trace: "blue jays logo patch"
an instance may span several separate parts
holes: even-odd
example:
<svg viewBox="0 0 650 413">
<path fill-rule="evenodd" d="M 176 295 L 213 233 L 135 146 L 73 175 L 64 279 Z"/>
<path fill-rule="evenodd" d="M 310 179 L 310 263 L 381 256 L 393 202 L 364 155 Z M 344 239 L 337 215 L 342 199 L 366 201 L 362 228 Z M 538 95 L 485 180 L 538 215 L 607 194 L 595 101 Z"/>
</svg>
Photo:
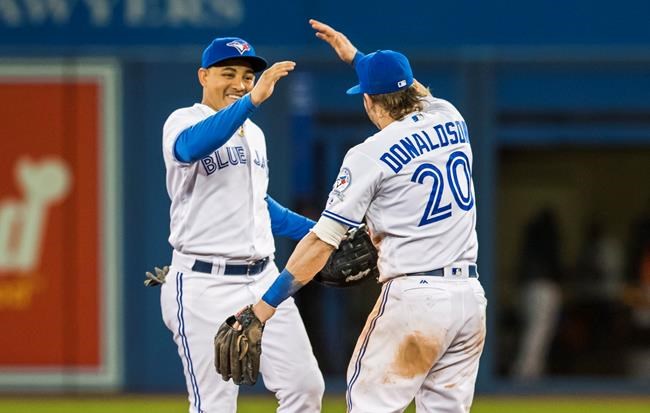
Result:
<svg viewBox="0 0 650 413">
<path fill-rule="evenodd" d="M 349 169 L 344 167 L 339 173 L 336 181 L 333 188 L 334 191 L 339 193 L 345 191 L 349 186 L 351 182 L 351 173 Z"/>
<path fill-rule="evenodd" d="M 248 43 L 241 41 L 237 40 L 233 40 L 225 45 L 236 48 L 240 55 L 243 55 L 245 52 L 250 50 L 250 47 Z"/>
</svg>

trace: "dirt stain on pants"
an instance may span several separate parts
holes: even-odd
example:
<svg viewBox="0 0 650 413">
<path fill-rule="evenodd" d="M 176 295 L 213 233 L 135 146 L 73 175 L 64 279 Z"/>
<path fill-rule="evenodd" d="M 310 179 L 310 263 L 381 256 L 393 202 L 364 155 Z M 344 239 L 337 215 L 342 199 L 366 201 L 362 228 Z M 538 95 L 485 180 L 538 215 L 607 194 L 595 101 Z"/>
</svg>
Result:
<svg viewBox="0 0 650 413">
<path fill-rule="evenodd" d="M 393 362 L 392 369 L 395 374 L 405 378 L 410 378 L 427 373 L 432 368 L 434 361 L 438 358 L 441 348 L 441 343 L 437 338 L 425 335 L 419 331 L 416 331 L 406 336 L 399 345 Z"/>
</svg>

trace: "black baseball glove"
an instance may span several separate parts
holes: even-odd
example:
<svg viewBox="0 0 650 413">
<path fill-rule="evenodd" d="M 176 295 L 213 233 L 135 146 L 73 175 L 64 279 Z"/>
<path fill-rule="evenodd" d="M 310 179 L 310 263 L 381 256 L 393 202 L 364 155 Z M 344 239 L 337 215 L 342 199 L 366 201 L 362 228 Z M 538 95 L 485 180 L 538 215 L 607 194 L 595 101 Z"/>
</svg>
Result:
<svg viewBox="0 0 650 413">
<path fill-rule="evenodd" d="M 379 273 L 377 266 L 378 253 L 372 242 L 366 225 L 362 224 L 357 228 L 351 228 L 342 241 L 337 250 L 333 251 L 323 269 L 315 276 L 314 280 L 326 286 L 339 287 L 347 287 L 358 284 L 370 278 L 378 279 Z"/>
<path fill-rule="evenodd" d="M 215 357 L 215 366 L 217 371 L 226 382 L 232 377 L 234 383 L 238 385 L 243 384 L 252 385 L 256 383 L 259 371 L 261 354 L 261 342 L 264 325 L 255 315 L 252 310 L 252 306 L 248 306 L 238 314 L 229 317 L 220 327 L 214 339 Z"/>
</svg>

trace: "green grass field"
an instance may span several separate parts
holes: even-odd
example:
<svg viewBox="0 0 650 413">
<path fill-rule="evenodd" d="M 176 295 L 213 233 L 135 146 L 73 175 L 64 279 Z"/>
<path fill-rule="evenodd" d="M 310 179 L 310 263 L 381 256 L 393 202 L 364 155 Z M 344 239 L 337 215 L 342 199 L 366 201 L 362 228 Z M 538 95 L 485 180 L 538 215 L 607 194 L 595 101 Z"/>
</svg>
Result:
<svg viewBox="0 0 650 413">
<path fill-rule="evenodd" d="M 187 413 L 187 403 L 182 396 L 169 397 L 157 396 L 117 396 L 70 398 L 59 397 L 13 396 L 2 396 L 0 400 L 0 413 L 154 413 Z M 472 413 L 622 413 L 650 413 L 650 398 L 600 398 L 583 396 L 574 398 L 562 397 L 481 397 L 477 398 L 472 409 Z M 239 405 L 238 413 L 254 413 L 275 412 L 275 399 L 258 397 L 241 397 Z M 329 397 L 324 400 L 323 413 L 336 413 L 345 412 L 345 400 L 339 397 Z M 411 406 L 406 412 L 414 413 L 415 409 Z"/>
</svg>

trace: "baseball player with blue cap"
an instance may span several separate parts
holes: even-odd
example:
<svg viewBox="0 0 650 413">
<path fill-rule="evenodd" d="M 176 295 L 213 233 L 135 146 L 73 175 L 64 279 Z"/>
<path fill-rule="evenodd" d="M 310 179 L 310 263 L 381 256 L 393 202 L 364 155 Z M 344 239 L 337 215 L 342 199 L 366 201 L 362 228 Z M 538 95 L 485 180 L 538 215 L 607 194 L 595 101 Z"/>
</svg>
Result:
<svg viewBox="0 0 650 413">
<path fill-rule="evenodd" d="M 173 335 L 183 366 L 189 397 L 189 413 L 236 413 L 237 385 L 223 379 L 214 370 L 213 336 L 222 319 L 244 305 L 258 299 L 277 277 L 278 270 L 273 261 L 275 235 L 300 240 L 315 223 L 283 207 L 267 194 L 269 175 L 265 137 L 261 129 L 250 120 L 258 106 L 272 95 L 276 83 L 295 68 L 293 61 L 278 62 L 267 68 L 267 62 L 256 54 L 252 45 L 240 37 L 216 38 L 203 52 L 198 78 L 203 90 L 202 102 L 174 111 L 165 122 L 163 129 L 163 152 L 166 169 L 167 189 L 171 200 L 169 241 L 173 248 L 172 263 L 161 290 L 162 318 Z M 278 413 L 320 412 L 324 383 L 298 310 L 292 299 L 277 308 L 277 316 L 266 325 L 260 369 L 266 387 L 274 392 L 279 402 Z"/>
<path fill-rule="evenodd" d="M 462 116 L 451 103 L 434 97 L 414 77 L 407 57 L 395 51 L 381 50 L 365 55 L 359 52 L 343 34 L 316 20 L 310 20 L 317 36 L 330 44 L 342 60 L 354 65 L 359 82 L 346 93 L 362 95 L 365 111 L 379 131 L 348 151 L 321 217 L 310 233 L 301 240 L 278 278 L 251 310 L 261 322 L 271 319 L 285 300 L 315 276 L 341 242 L 348 229 L 366 222 L 378 251 L 379 280 L 383 285 L 381 294 L 358 340 L 347 372 L 347 411 L 353 413 L 403 412 L 414 398 L 417 412 L 468 412 L 472 403 L 475 382 L 485 337 L 486 298 L 478 279 L 475 193 L 472 178 L 472 154 L 468 130 Z"/>
</svg>

